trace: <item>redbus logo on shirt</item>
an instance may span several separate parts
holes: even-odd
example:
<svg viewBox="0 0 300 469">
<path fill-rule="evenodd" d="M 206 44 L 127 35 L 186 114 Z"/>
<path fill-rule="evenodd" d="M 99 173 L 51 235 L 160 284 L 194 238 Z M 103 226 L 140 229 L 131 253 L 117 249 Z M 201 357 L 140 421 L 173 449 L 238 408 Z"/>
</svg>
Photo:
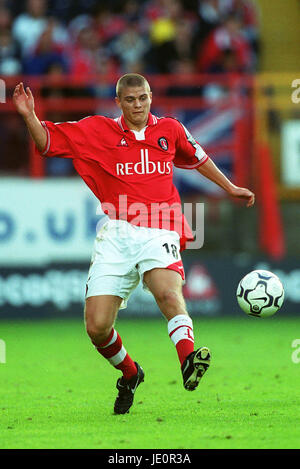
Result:
<svg viewBox="0 0 300 469">
<path fill-rule="evenodd" d="M 159 161 L 155 162 L 149 160 L 148 149 L 142 150 L 141 148 L 140 152 L 141 156 L 141 161 L 134 163 L 133 162 L 119 163 L 116 164 L 116 171 L 117 175 L 152 174 L 156 172 L 160 174 L 170 174 L 172 170 L 172 166 L 171 162 Z"/>
</svg>

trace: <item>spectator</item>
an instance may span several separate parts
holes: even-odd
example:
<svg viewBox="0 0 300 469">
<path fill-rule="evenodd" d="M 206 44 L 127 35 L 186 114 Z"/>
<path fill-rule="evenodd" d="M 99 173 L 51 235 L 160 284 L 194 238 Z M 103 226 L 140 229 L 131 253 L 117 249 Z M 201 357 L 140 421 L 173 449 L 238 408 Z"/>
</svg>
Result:
<svg viewBox="0 0 300 469">
<path fill-rule="evenodd" d="M 164 1 L 152 3 L 153 10 L 151 11 L 149 5 L 148 17 L 151 18 L 149 26 L 149 36 L 151 43 L 151 49 L 148 57 L 148 61 L 151 65 L 151 71 L 155 73 L 170 73 L 172 65 L 176 55 L 176 39 L 177 29 L 183 17 L 183 13 L 180 2 L 176 0 L 172 2 L 165 0 Z M 156 6 L 156 11 L 153 7 Z M 150 17 L 149 10 L 151 13 Z"/>
<path fill-rule="evenodd" d="M 161 73 L 175 73 L 175 70 L 180 70 L 181 68 L 180 63 L 183 67 L 182 70 L 185 70 L 191 67 L 191 61 L 194 61 L 193 38 L 193 26 L 189 20 L 184 18 L 175 22 L 175 34 L 172 40 L 163 42 L 162 44 L 153 49 L 156 54 L 155 59 L 157 70 Z M 179 69 L 178 65 L 179 62 Z"/>
<path fill-rule="evenodd" d="M 255 6 L 252 0 L 226 0 L 227 8 L 229 13 L 234 12 L 240 16 L 242 24 L 242 29 L 243 33 L 250 45 L 252 49 L 254 56 L 255 61 L 259 52 L 259 13 L 257 3 Z"/>
<path fill-rule="evenodd" d="M 66 74 L 68 67 L 66 58 L 62 47 L 54 41 L 54 33 L 55 23 L 50 20 L 46 28 L 41 34 L 33 54 L 28 53 L 23 62 L 23 69 L 25 74 L 30 75 L 43 75 L 48 73 L 49 68 L 55 65 L 60 65 Z"/>
<path fill-rule="evenodd" d="M 149 41 L 140 34 L 138 28 L 138 23 L 132 21 L 128 26 L 126 30 L 116 39 L 112 43 L 110 47 L 111 53 L 117 60 L 120 65 L 122 74 L 133 70 L 134 68 L 136 71 L 137 64 L 141 64 L 147 51 L 148 51 L 150 46 Z"/>
<path fill-rule="evenodd" d="M 88 78 L 90 76 L 94 76 L 98 73 L 102 73 L 102 68 L 105 63 L 107 73 L 109 71 L 109 67 L 107 51 L 103 46 L 97 35 L 95 30 L 88 27 L 83 27 L 78 33 L 75 43 L 70 52 L 70 74 L 73 78 L 78 79 Z M 111 67 L 113 70 L 113 65 L 111 62 Z"/>
<path fill-rule="evenodd" d="M 170 70 L 172 73 L 174 68 L 173 64 L 177 67 L 178 62 L 182 64 L 184 73 L 185 74 L 187 69 L 193 68 L 190 62 L 194 59 L 193 40 L 193 23 L 188 19 L 183 18 L 176 22 L 176 34 L 174 39 L 172 42 L 172 52 L 170 57 L 172 57 L 172 61 L 170 61 Z"/>
<path fill-rule="evenodd" d="M 48 0 L 49 7 L 49 11 L 50 9 L 52 15 L 59 19 L 62 23 L 66 24 L 72 20 L 72 18 L 76 17 L 80 15 L 84 15 L 89 14 L 92 8 L 96 6 L 99 1 L 97 0 L 75 0 L 77 1 L 71 0 Z"/>
<path fill-rule="evenodd" d="M 181 18 L 183 14 L 180 2 L 177 0 L 172 1 L 168 0 L 164 0 L 161 6 L 165 6 L 161 10 L 156 18 L 154 18 L 150 24 L 150 28 L 149 32 L 150 36 L 150 39 L 154 45 L 160 45 L 166 42 L 174 40 L 176 33 L 176 22 Z"/>
<path fill-rule="evenodd" d="M 97 34 L 98 38 L 104 45 L 108 45 L 112 40 L 116 38 L 124 32 L 127 26 L 126 21 L 122 15 L 118 14 L 113 14 L 108 7 L 104 6 L 99 6 L 94 9 L 93 16 L 94 24 L 94 28 Z"/>
<path fill-rule="evenodd" d="M 14 18 L 23 12 L 24 8 L 24 0 L 23 1 L 7 0 L 0 0 L 0 7 L 1 9 L 4 8 L 9 10 L 11 14 Z"/>
<path fill-rule="evenodd" d="M 19 43 L 21 47 L 23 56 L 30 54 L 36 47 L 40 37 L 47 27 L 49 19 L 47 16 L 47 4 L 46 0 L 27 0 L 25 13 L 20 14 L 15 20 L 13 24 L 13 33 L 14 37 Z M 65 29 L 56 22 L 53 31 L 53 38 L 56 43 L 66 43 L 68 37 Z"/>
<path fill-rule="evenodd" d="M 220 26 L 223 18 L 220 4 L 220 0 L 198 0 L 198 26 L 197 30 L 196 39 L 198 44 L 202 44 L 205 39 L 207 38 L 210 33 Z"/>
<path fill-rule="evenodd" d="M 253 65 L 251 53 L 251 47 L 242 32 L 242 26 L 240 18 L 236 14 L 232 14 L 227 17 L 222 26 L 211 32 L 200 49 L 197 62 L 197 71 L 203 73 L 225 73 L 229 71 L 237 73 L 250 72 L 253 70 Z"/>
<path fill-rule="evenodd" d="M 11 26 L 12 20 L 10 11 L 4 7 L 0 8 L 0 75 L 8 76 L 9 75 L 15 75 L 20 74 L 21 70 L 21 64 L 20 57 L 21 53 L 20 48 L 17 43 L 12 36 L 11 30 Z"/>
<path fill-rule="evenodd" d="M 11 28 L 12 20 L 12 15 L 9 9 L 4 6 L 0 4 L 0 29 L 9 29 Z"/>
<path fill-rule="evenodd" d="M 18 45 L 14 40 L 11 33 L 9 29 L 0 29 L 0 75 L 5 76 L 11 76 L 21 74 L 22 68 L 20 57 L 20 49 Z"/>
<path fill-rule="evenodd" d="M 83 28 L 92 29 L 93 29 L 93 20 L 91 15 L 87 14 L 80 14 L 72 19 L 69 23 L 68 26 L 68 32 L 69 32 L 72 44 L 76 45 L 77 40 L 80 32 Z"/>
<path fill-rule="evenodd" d="M 143 7 L 143 15 L 149 23 L 150 24 L 162 17 L 167 17 L 169 12 L 172 7 L 172 2 L 177 8 L 179 2 L 176 0 L 174 2 L 171 0 L 148 0 Z"/>
<path fill-rule="evenodd" d="M 142 22 L 142 18 L 143 18 L 140 5 L 138 1 L 136 0 L 127 0 L 124 5 L 122 15 L 128 24 L 134 22 L 139 24 L 139 27 Z"/>
<path fill-rule="evenodd" d="M 46 10 L 46 0 L 27 0 L 26 7 L 26 11 L 18 16 L 15 20 L 13 24 L 13 33 L 14 37 L 19 43 L 22 49 L 23 56 L 25 55 L 35 47 L 37 43 L 40 36 L 46 27 L 47 23 Z"/>
</svg>

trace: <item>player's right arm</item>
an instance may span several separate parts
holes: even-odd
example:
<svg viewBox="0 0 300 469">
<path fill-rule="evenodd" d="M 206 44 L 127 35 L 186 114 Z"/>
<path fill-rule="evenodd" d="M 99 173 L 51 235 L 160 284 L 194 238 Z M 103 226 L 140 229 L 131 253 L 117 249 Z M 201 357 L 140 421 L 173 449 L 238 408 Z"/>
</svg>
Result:
<svg viewBox="0 0 300 469">
<path fill-rule="evenodd" d="M 13 96 L 13 101 L 17 110 L 23 118 L 36 147 L 37 151 L 41 156 L 77 159 L 77 158 L 84 159 L 89 152 L 90 148 L 88 144 L 91 139 L 96 136 L 96 140 L 98 143 L 99 135 L 99 125 L 95 131 L 94 120 L 100 121 L 94 116 L 89 116 L 79 121 L 54 123 L 49 121 L 40 121 L 35 113 L 34 106 L 34 98 L 29 88 L 24 89 L 23 83 L 20 83 L 15 89 Z"/>
<path fill-rule="evenodd" d="M 34 141 L 39 151 L 43 151 L 46 146 L 47 142 L 47 134 L 45 129 L 42 125 L 35 113 L 34 106 L 34 100 L 33 96 L 29 87 L 27 87 L 25 92 L 25 90 L 22 82 L 16 86 L 14 91 L 13 98 L 13 102 L 18 112 L 23 118 L 25 122 L 30 134 Z"/>
</svg>

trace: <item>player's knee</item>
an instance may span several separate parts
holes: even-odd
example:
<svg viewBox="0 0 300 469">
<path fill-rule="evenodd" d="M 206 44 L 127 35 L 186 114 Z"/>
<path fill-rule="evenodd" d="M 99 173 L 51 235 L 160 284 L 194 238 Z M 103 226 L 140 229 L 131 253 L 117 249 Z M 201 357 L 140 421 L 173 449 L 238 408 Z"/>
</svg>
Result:
<svg viewBox="0 0 300 469">
<path fill-rule="evenodd" d="M 113 325 L 106 317 L 86 317 L 86 331 L 91 340 L 95 343 L 100 344 L 104 342 L 108 337 L 111 332 Z"/>
<path fill-rule="evenodd" d="M 182 294 L 174 290 L 166 289 L 162 289 L 156 296 L 157 301 L 164 310 L 168 311 L 178 311 L 179 313 L 183 312 L 184 309 L 185 311 L 185 306 Z"/>
<path fill-rule="evenodd" d="M 113 326 L 113 320 L 111 315 L 106 313 L 104 310 L 95 310 L 90 308 L 86 308 L 85 315 L 85 323 L 86 331 L 91 340 L 96 343 L 101 343 L 105 341 L 109 335 Z"/>
<path fill-rule="evenodd" d="M 85 304 L 85 319 L 86 331 L 90 338 L 94 344 L 100 344 L 106 341 L 110 334 L 116 317 L 117 311 L 115 304 L 110 301 L 107 301 L 107 298 L 92 298 L 88 298 Z"/>
</svg>

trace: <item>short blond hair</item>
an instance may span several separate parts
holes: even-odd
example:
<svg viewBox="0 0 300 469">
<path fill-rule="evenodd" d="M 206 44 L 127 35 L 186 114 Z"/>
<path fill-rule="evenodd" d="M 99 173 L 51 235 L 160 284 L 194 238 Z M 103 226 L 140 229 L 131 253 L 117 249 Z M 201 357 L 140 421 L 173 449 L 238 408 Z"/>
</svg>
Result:
<svg viewBox="0 0 300 469">
<path fill-rule="evenodd" d="M 146 90 L 147 88 L 150 93 L 150 86 L 146 78 L 139 74 L 133 73 L 128 73 L 119 78 L 119 79 L 116 85 L 116 95 L 119 99 L 123 88 L 130 87 L 140 87 L 145 86 Z"/>
</svg>

